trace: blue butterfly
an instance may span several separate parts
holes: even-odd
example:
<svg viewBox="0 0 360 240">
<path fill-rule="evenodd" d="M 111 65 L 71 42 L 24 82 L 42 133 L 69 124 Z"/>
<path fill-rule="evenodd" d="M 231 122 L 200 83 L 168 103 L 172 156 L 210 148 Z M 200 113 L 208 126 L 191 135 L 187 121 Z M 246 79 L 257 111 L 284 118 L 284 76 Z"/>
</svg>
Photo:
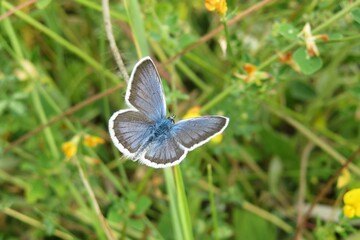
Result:
<svg viewBox="0 0 360 240">
<path fill-rule="evenodd" d="M 145 57 L 136 64 L 129 80 L 125 100 L 129 108 L 117 111 L 111 117 L 109 121 L 109 130 L 111 138 L 116 147 L 127 157 L 133 160 L 154 168 L 163 168 L 173 166 L 180 163 L 186 156 L 188 152 L 198 147 L 207 142 L 213 137 L 224 131 L 228 124 L 229 119 L 222 116 L 205 116 L 182 120 L 176 123 L 174 121 L 174 117 L 166 117 L 166 105 L 164 93 L 160 78 L 157 70 L 153 62 L 150 57 Z"/>
</svg>

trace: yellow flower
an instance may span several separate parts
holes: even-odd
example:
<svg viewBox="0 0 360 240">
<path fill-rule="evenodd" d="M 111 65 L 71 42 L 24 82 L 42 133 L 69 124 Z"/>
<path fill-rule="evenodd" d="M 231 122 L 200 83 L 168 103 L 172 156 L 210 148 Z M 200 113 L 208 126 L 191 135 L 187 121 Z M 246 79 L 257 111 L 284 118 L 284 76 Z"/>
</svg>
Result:
<svg viewBox="0 0 360 240">
<path fill-rule="evenodd" d="M 208 11 L 215 11 L 220 15 L 222 16 L 226 14 L 227 10 L 227 4 L 226 0 L 205 0 L 205 6 Z"/>
<path fill-rule="evenodd" d="M 337 188 L 341 188 L 347 185 L 350 181 L 351 175 L 350 176 L 350 171 L 346 168 L 340 173 L 342 174 L 338 177 L 337 182 Z"/>
<path fill-rule="evenodd" d="M 99 137 L 89 135 L 85 135 L 83 143 L 87 146 L 91 147 L 95 147 L 100 144 L 104 144 L 105 142 L 105 140 Z"/>
<path fill-rule="evenodd" d="M 218 144 L 222 142 L 223 138 L 223 134 L 221 133 L 211 139 L 210 142 L 214 144 Z"/>
<path fill-rule="evenodd" d="M 191 108 L 190 108 L 183 117 L 183 119 L 193 118 L 195 117 L 199 117 L 200 115 L 200 110 L 201 110 L 200 106 L 196 106 Z"/>
<path fill-rule="evenodd" d="M 351 190 L 346 193 L 345 194 L 343 198 L 344 204 L 345 204 L 343 208 L 344 214 L 346 217 L 351 218 L 355 216 L 360 217 L 360 188 L 356 188 Z"/>
<path fill-rule="evenodd" d="M 311 32 L 311 27 L 309 23 L 306 23 L 303 29 L 300 34 L 303 38 L 304 39 L 308 54 L 311 57 L 320 55 L 319 51 L 315 42 L 317 39 L 321 39 L 324 41 L 328 41 L 329 39 L 327 35 L 323 34 L 313 36 Z"/>
<path fill-rule="evenodd" d="M 71 158 L 72 157 L 76 154 L 77 150 L 77 144 L 73 141 L 69 141 L 62 144 L 62 150 L 67 158 Z"/>
</svg>

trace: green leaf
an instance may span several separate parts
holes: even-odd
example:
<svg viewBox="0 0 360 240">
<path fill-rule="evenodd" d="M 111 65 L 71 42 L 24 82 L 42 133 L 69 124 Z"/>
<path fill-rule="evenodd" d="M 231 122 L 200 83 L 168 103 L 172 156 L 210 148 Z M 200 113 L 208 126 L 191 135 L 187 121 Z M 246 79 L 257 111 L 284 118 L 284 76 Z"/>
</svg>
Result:
<svg viewBox="0 0 360 240">
<path fill-rule="evenodd" d="M 147 197 L 142 197 L 144 196 L 140 197 L 137 201 L 136 208 L 134 212 L 134 214 L 140 215 L 145 213 L 148 208 L 149 208 L 151 204 L 151 200 Z"/>
<path fill-rule="evenodd" d="M 338 32 L 337 33 L 333 33 L 327 34 L 327 35 L 330 41 L 331 40 L 341 40 L 343 38 L 343 34 L 342 34 Z"/>
<path fill-rule="evenodd" d="M 46 197 L 47 191 L 45 186 L 41 180 L 34 180 L 36 181 L 32 181 L 28 186 L 26 193 L 26 197 L 28 202 L 30 203 L 34 203 L 38 201 L 38 200 L 45 199 Z"/>
<path fill-rule="evenodd" d="M 234 230 L 229 225 L 222 222 L 221 222 L 218 230 L 218 234 L 220 237 L 221 235 L 220 239 L 231 239 Z M 218 239 L 216 238 L 219 237 L 214 234 L 215 232 L 213 231 L 212 233 L 213 239 Z"/>
<path fill-rule="evenodd" d="M 50 236 L 53 235 L 56 228 L 55 223 L 54 225 L 54 220 L 53 216 L 49 215 L 45 216 L 45 217 L 43 221 L 44 228 L 46 235 Z"/>
<path fill-rule="evenodd" d="M 310 57 L 307 53 L 307 51 L 305 47 L 301 47 L 303 48 L 299 48 L 294 54 L 293 57 L 294 61 L 298 64 L 302 72 L 307 75 L 310 75 L 322 68 L 323 63 L 321 58 L 314 56 L 315 57 Z"/>
<path fill-rule="evenodd" d="M 179 44 L 179 48 L 184 48 L 192 43 L 196 42 L 198 39 L 197 37 L 191 34 L 183 34 L 181 35 L 180 35 L 178 40 Z"/>
<path fill-rule="evenodd" d="M 139 219 L 129 219 L 127 223 L 128 223 L 129 227 L 130 227 L 139 231 L 143 231 L 145 227 L 145 222 L 143 220 Z"/>
<path fill-rule="evenodd" d="M 2 115 L 6 108 L 8 103 L 7 100 L 3 100 L 1 101 L 0 102 L 0 115 Z"/>
<path fill-rule="evenodd" d="M 46 8 L 51 2 L 53 0 L 38 0 L 36 3 L 37 8 L 42 9 Z"/>
<path fill-rule="evenodd" d="M 316 93 L 312 86 L 306 82 L 302 81 L 291 81 L 289 84 L 289 91 L 292 97 L 298 100 L 305 101 L 309 101 L 315 98 L 316 97 Z"/>
<path fill-rule="evenodd" d="M 355 85 L 352 89 L 351 87 L 350 91 L 354 97 L 356 97 L 359 101 L 360 99 L 360 84 L 357 85 Z"/>
<path fill-rule="evenodd" d="M 14 100 L 14 101 L 9 102 L 9 105 L 8 106 L 11 111 L 19 115 L 22 115 L 25 111 L 26 109 L 23 103 Z"/>
<path fill-rule="evenodd" d="M 356 22 L 360 24 L 360 8 L 357 8 L 351 12 L 351 14 L 353 18 Z"/>
<path fill-rule="evenodd" d="M 143 14 L 142 14 L 139 3 L 137 0 L 125 0 L 124 2 L 126 11 L 128 16 L 130 25 L 132 30 L 132 33 L 134 37 L 134 42 L 137 52 L 139 58 L 141 57 L 148 56 L 149 54 L 149 48 L 146 39 L 144 24 L 142 17 Z"/>
<path fill-rule="evenodd" d="M 299 32 L 299 30 L 295 28 L 292 24 L 286 23 L 284 23 L 279 25 L 279 30 L 278 28 L 279 34 L 280 34 L 284 37 L 290 40 L 294 40 L 297 39 L 297 36 Z"/>
<path fill-rule="evenodd" d="M 125 211 L 127 210 L 125 201 L 124 199 L 120 199 L 113 203 L 108 212 L 107 217 L 110 221 L 117 222 L 124 222 L 128 220 L 129 214 L 129 213 Z"/>
<path fill-rule="evenodd" d="M 292 163 L 298 160 L 298 157 L 295 149 L 294 144 L 291 140 L 291 139 L 284 135 L 274 131 L 272 129 L 264 128 L 260 133 L 260 138 L 263 146 L 264 146 L 263 150 L 264 150 L 269 154 L 271 155 L 280 157 L 281 160 Z"/>
<path fill-rule="evenodd" d="M 276 240 L 276 231 L 275 227 L 268 222 L 262 218 L 258 216 L 243 210 L 236 209 L 233 214 L 233 223 L 237 224 L 233 228 L 235 232 L 235 239 L 257 240 L 259 239 Z"/>
</svg>

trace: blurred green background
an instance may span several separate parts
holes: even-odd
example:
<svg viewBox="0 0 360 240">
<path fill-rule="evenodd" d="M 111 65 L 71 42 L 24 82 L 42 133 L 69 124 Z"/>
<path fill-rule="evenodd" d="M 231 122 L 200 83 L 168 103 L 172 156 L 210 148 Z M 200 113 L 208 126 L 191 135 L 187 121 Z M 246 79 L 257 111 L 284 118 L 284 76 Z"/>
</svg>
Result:
<svg viewBox="0 0 360 240">
<path fill-rule="evenodd" d="M 359 239 L 355 221 L 345 218 L 341 212 L 343 195 L 348 189 L 359 187 L 360 166 L 357 159 L 352 163 L 315 207 L 304 225 L 302 217 L 328 181 L 357 148 L 360 140 L 360 1 L 293 1 L 235 1 L 227 1 L 227 12 L 223 5 L 220 12 L 207 10 L 204 1 L 174 1 L 138 0 L 110 1 L 112 28 L 118 47 L 129 73 L 140 58 L 149 55 L 154 59 L 163 81 L 169 112 L 177 115 L 177 121 L 196 107 L 198 114 L 218 114 L 230 117 L 230 124 L 221 137 L 191 152 L 179 166 L 168 169 L 152 169 L 123 158 L 111 142 L 107 128 L 108 120 L 112 113 L 126 106 L 124 100 L 126 84 L 118 69 L 111 52 L 104 27 L 101 1 L 89 0 L 17 0 L 9 1 L 1 0 L 0 30 L 0 239 L 277 239 Z M 207 4 L 218 6 L 216 1 L 207 0 Z M 12 11 L 17 5 L 21 10 Z"/>
</svg>

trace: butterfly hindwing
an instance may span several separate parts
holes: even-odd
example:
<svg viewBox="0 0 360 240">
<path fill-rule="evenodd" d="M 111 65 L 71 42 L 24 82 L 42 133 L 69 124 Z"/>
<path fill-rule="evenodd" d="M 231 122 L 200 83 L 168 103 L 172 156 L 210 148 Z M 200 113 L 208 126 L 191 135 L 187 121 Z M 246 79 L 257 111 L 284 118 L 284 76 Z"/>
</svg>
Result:
<svg viewBox="0 0 360 240">
<path fill-rule="evenodd" d="M 164 93 L 160 78 L 154 63 L 149 57 L 145 57 L 136 64 L 130 78 L 126 94 L 126 99 L 128 104 L 136 109 L 142 113 L 148 118 L 152 120 L 156 121 L 166 116 L 166 106 Z"/>
<path fill-rule="evenodd" d="M 139 149 L 143 145 L 147 139 L 153 125 L 153 122 L 140 112 L 132 110 L 121 110 L 114 113 L 110 119 L 109 124 L 109 129 L 112 140 L 116 146 L 122 153 L 128 157 L 133 158 L 135 154 Z"/>
<path fill-rule="evenodd" d="M 183 120 L 176 123 L 172 130 L 174 132 L 174 136 L 177 142 L 178 142 L 187 149 L 192 150 L 197 147 L 205 143 L 215 136 L 222 132 L 226 127 L 228 123 L 229 119 L 225 117 L 219 116 L 204 116 Z"/>
<path fill-rule="evenodd" d="M 177 142 L 172 134 L 168 133 L 164 138 L 157 140 L 150 144 L 150 145 L 140 160 L 143 163 L 149 166 L 156 168 L 162 168 L 172 166 L 177 164 L 185 158 L 187 151 Z"/>
</svg>

